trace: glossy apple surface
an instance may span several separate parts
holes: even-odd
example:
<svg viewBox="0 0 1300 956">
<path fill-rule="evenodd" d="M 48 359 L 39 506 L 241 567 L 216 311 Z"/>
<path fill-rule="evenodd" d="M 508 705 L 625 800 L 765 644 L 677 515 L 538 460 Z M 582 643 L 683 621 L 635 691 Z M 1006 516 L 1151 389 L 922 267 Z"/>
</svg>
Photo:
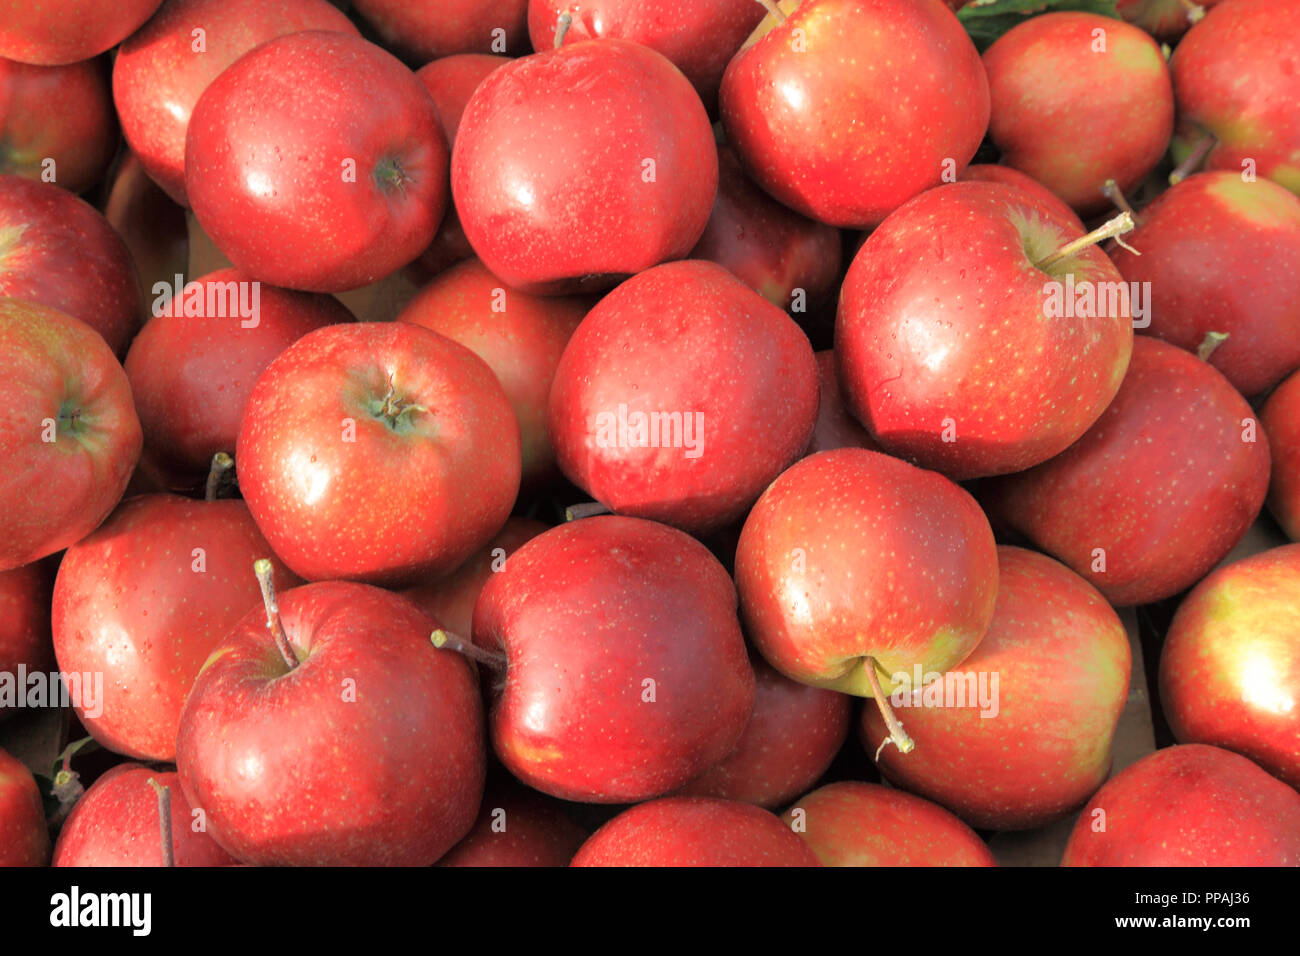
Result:
<svg viewBox="0 0 1300 956">
<path fill-rule="evenodd" d="M 424 87 L 400 61 L 377 46 L 348 34 L 308 31 L 272 39 L 241 58 L 209 85 L 194 107 L 187 134 L 185 160 L 186 192 L 199 222 L 232 264 L 260 280 L 304 291 L 338 292 L 375 282 L 412 261 L 431 241 L 446 209 L 447 150 L 437 126 L 437 110 Z"/>
<path fill-rule="evenodd" d="M 453 151 L 451 177 L 456 210 L 471 246 L 489 270 L 515 289 L 542 294 L 600 290 L 663 261 L 684 257 L 703 233 L 715 197 L 718 175 L 713 133 L 698 95 L 678 70 L 658 52 L 623 40 L 612 39 L 566 46 L 515 61 L 491 73 L 474 92 L 462 116 Z M 574 91 L 581 91 L 583 109 L 573 109 Z"/>
<path fill-rule="evenodd" d="M 46 866 L 50 857 L 50 842 L 41 795 L 33 776 L 25 765 L 0 748 L 0 867 L 19 867 Z"/>
<path fill-rule="evenodd" d="M 298 663 L 290 668 L 268 631 L 266 613 L 261 607 L 246 615 L 209 659 L 188 697 L 177 741 L 178 770 L 187 800 L 206 811 L 210 834 L 227 852 L 253 865 L 430 866 L 469 832 L 479 811 L 485 772 L 483 717 L 477 682 L 465 659 L 430 645 L 431 620 L 405 598 L 369 586 L 348 582 L 322 582 L 282 592 L 278 601 L 283 628 Z"/>
<path fill-rule="evenodd" d="M 819 866 L 816 856 L 774 814 L 753 805 L 704 797 L 672 797 L 643 803 L 620 814 L 595 832 L 576 854 L 571 865 L 586 867 L 702 867 Z"/>
<path fill-rule="evenodd" d="M 474 612 L 473 642 L 506 655 L 506 671 L 495 680 L 490 724 L 495 751 L 514 776 L 538 790 L 565 799 L 597 803 L 630 803 L 671 792 L 702 773 L 734 749 L 752 712 L 756 686 L 736 615 L 735 589 L 725 570 L 703 545 L 679 531 L 634 517 L 602 516 L 577 520 L 545 532 L 522 546 L 484 586 Z"/>
<path fill-rule="evenodd" d="M 28 0 L 1 0 L 0 5 L 0 56 L 26 63 L 46 65 L 61 65 L 89 59 L 113 47 L 140 27 L 161 4 L 163 0 L 119 0 L 109 3 L 102 0 L 43 0 L 35 3 Z"/>
<path fill-rule="evenodd" d="M 696 533 L 715 530 L 741 518 L 763 489 L 806 448 L 815 423 L 818 397 L 816 362 L 806 336 L 791 318 L 716 264 L 690 260 L 665 264 L 630 279 L 601 300 L 583 320 L 561 358 L 550 393 L 550 430 L 560 467 L 568 478 L 615 512 L 653 519 Z"/>
<path fill-rule="evenodd" d="M 1053 212 L 1069 221 L 1082 233 L 1086 231 L 1083 223 L 1072 209 L 1049 189 L 1032 177 L 1010 166 L 991 164 L 971 164 L 958 177 L 958 181 L 973 181 L 994 182 L 1018 188 L 1023 192 L 1029 192 L 1040 202 L 1050 207 Z"/>
<path fill-rule="evenodd" d="M 1300 375 L 1292 374 L 1269 397 L 1262 408 L 1260 418 L 1269 437 L 1272 465 L 1267 501 L 1268 509 L 1292 541 L 1300 540 Z"/>
<path fill-rule="evenodd" d="M 38 562 L 0 573 L 0 674 L 18 675 L 20 665 L 29 673 L 48 671 L 54 663 L 50 618 L 53 581 L 53 570 L 49 562 Z M 0 721 L 15 713 L 17 709 L 0 704 Z"/>
<path fill-rule="evenodd" d="M 1175 867 L 1300 866 L 1300 794 L 1241 756 L 1215 747 L 1193 744 L 1161 749 L 1125 769 L 1105 785 L 1082 812 L 1063 854 L 1062 866 Z"/>
<path fill-rule="evenodd" d="M 566 867 L 588 836 L 588 832 L 568 818 L 560 802 L 542 796 L 517 785 L 492 787 L 485 793 L 480 814 L 469 834 L 437 862 L 439 867 Z"/>
<path fill-rule="evenodd" d="M 279 355 L 256 382 L 238 435 L 236 459 L 243 496 L 272 548 L 294 572 L 309 580 L 351 578 L 389 585 L 408 584 L 422 576 L 452 571 L 501 529 L 516 499 L 520 470 L 519 430 L 511 405 L 491 369 L 465 346 L 406 322 L 330 325 L 307 334 Z"/>
</svg>

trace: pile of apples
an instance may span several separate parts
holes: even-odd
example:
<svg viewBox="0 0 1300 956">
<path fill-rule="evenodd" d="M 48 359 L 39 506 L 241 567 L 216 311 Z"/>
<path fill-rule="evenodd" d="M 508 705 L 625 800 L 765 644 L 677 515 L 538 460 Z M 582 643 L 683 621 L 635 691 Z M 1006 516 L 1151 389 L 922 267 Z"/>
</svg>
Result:
<svg viewBox="0 0 1300 956">
<path fill-rule="evenodd" d="M 1300 865 L 1300 543 L 1300 465 L 1300 0 L 1090 0 L 1086 3 L 914 0 L 50 0 L 0 4 L 0 745 L 0 865 L 997 865 L 988 836 L 1073 821 L 1064 865 Z M 1155 712 L 1168 737 L 1112 776 L 1120 712 L 1147 690 L 1118 608 L 1177 607 L 1162 640 Z M 70 711 L 30 706 L 21 674 L 80 676 Z M 33 757 L 30 728 L 53 712 L 59 757 Z"/>
</svg>

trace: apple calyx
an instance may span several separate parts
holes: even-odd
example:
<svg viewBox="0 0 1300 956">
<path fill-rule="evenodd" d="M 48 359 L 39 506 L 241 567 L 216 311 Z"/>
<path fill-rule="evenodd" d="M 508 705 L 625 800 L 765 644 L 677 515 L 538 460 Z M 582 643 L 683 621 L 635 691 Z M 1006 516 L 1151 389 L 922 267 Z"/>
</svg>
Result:
<svg viewBox="0 0 1300 956">
<path fill-rule="evenodd" d="M 553 49 L 559 49 L 563 44 L 566 35 L 572 24 L 572 15 L 567 9 L 559 14 L 557 18 L 556 27 L 553 44 Z"/>
<path fill-rule="evenodd" d="M 378 162 L 373 173 L 373 178 L 384 192 L 391 192 L 396 191 L 405 193 L 407 184 L 412 182 L 412 178 L 403 168 L 397 157 L 388 157 Z"/>
<path fill-rule="evenodd" d="M 160 842 L 164 867 L 175 867 L 175 858 L 172 828 L 171 793 L 170 787 L 159 784 L 155 778 L 150 777 L 147 782 L 156 792 L 158 799 L 160 835 Z"/>
<path fill-rule="evenodd" d="M 440 628 L 431 633 L 430 640 L 435 648 L 455 651 L 494 671 L 504 671 L 508 665 L 508 658 L 503 654 L 487 650 L 476 645 L 471 641 L 447 632 Z"/>
<path fill-rule="evenodd" d="M 1191 151 L 1184 159 L 1169 175 L 1169 184 L 1173 186 L 1184 180 L 1199 168 L 1208 154 L 1217 143 L 1217 139 L 1211 132 L 1203 131 L 1201 136 L 1193 147 Z"/>
<path fill-rule="evenodd" d="M 410 420 L 414 413 L 428 410 L 424 406 L 398 396 L 395 386 L 390 375 L 387 393 L 382 400 L 372 404 L 372 414 L 385 421 L 388 426 L 395 431 L 403 431 L 410 427 Z"/>
<path fill-rule="evenodd" d="M 579 503 L 568 507 L 565 511 L 565 521 L 569 522 L 584 518 L 612 513 L 609 507 L 597 501 Z"/>
<path fill-rule="evenodd" d="M 866 656 L 862 660 L 868 682 L 872 690 L 873 697 L 889 732 L 878 748 L 873 759 L 878 762 L 880 754 L 888 743 L 893 743 L 903 755 L 915 749 L 915 743 L 905 731 L 901 722 L 896 716 L 883 691 L 877 672 L 878 664 L 874 657 Z"/>
<path fill-rule="evenodd" d="M 269 559 L 262 558 L 254 561 L 254 571 L 260 586 L 267 617 L 267 627 L 270 631 L 278 649 L 290 670 L 298 667 L 299 661 L 283 628 L 273 581 L 273 568 Z"/>
<path fill-rule="evenodd" d="M 234 464 L 233 458 L 227 452 L 217 452 L 213 457 L 205 486 L 204 500 L 209 502 L 217 500 L 226 492 L 233 490 L 234 482 L 234 476 L 233 472 Z"/>
<path fill-rule="evenodd" d="M 1068 242 L 1052 253 L 1034 263 L 1039 270 L 1047 271 L 1053 266 L 1083 250 L 1113 237 L 1122 247 L 1135 254 L 1140 254 L 1122 241 L 1121 236 L 1134 229 L 1136 225 L 1131 212 L 1122 212 L 1104 224 L 1083 236 Z"/>
<path fill-rule="evenodd" d="M 1208 361 L 1211 356 L 1218 347 L 1231 336 L 1227 333 L 1213 331 L 1208 331 L 1197 349 L 1196 354 L 1198 358 L 1204 361 Z"/>
</svg>

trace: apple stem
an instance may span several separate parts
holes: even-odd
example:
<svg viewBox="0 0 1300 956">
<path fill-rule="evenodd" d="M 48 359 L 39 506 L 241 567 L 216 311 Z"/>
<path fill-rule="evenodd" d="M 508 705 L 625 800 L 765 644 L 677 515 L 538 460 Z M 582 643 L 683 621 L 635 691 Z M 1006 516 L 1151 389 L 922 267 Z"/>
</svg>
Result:
<svg viewBox="0 0 1300 956">
<path fill-rule="evenodd" d="M 458 652 L 495 671 L 506 670 L 509 660 L 505 655 L 484 649 L 476 645 L 471 641 L 445 631 L 440 628 L 432 632 L 430 639 L 435 648 Z"/>
<path fill-rule="evenodd" d="M 273 579 L 273 568 L 270 560 L 263 558 L 254 562 L 255 574 L 259 583 L 267 616 L 267 626 L 284 660 L 291 670 L 298 666 L 299 661 L 285 632 L 281 620 Z"/>
<path fill-rule="evenodd" d="M 561 47 L 568 32 L 572 24 L 572 15 L 567 9 L 558 16 L 557 20 L 553 46 L 556 50 Z"/>
<path fill-rule="evenodd" d="M 781 10 L 776 0 L 757 0 L 768 12 L 771 15 L 777 18 L 781 22 L 785 22 L 787 18 L 786 14 Z"/>
<path fill-rule="evenodd" d="M 217 452 L 213 457 L 206 482 L 204 499 L 209 502 L 217 500 L 230 472 L 234 466 L 233 458 L 227 452 Z"/>
<path fill-rule="evenodd" d="M 1206 333 L 1205 337 L 1199 346 L 1196 353 L 1198 358 L 1207 362 L 1214 352 L 1223 342 L 1229 338 L 1229 333 L 1224 333 L 1215 331 L 1211 331 Z"/>
<path fill-rule="evenodd" d="M 160 842 L 164 867 L 174 867 L 175 863 L 172 827 L 171 794 L 170 787 L 159 784 L 155 778 L 151 777 L 147 781 L 157 794 L 159 811 Z"/>
<path fill-rule="evenodd" d="M 1188 22 L 1194 25 L 1205 17 L 1206 11 L 1204 7 L 1190 0 L 1178 0 L 1186 11 Z"/>
<path fill-rule="evenodd" d="M 1039 269 L 1045 269 L 1085 249 L 1111 238 L 1116 238 L 1136 227 L 1131 213 L 1123 212 L 1086 235 L 1070 241 L 1051 254 L 1035 263 Z"/>
<path fill-rule="evenodd" d="M 565 511 L 565 518 L 566 522 L 599 515 L 610 514 L 612 509 L 601 503 L 594 501 L 580 503 L 567 507 Z"/>
<path fill-rule="evenodd" d="M 868 682 L 872 690 L 874 699 L 888 730 L 889 734 L 882 742 L 875 755 L 877 762 L 881 752 L 887 744 L 892 742 L 903 755 L 914 749 L 915 743 L 906 732 L 890 706 L 881 686 L 877 672 L 877 663 L 874 657 L 869 656 L 862 659 Z"/>
<path fill-rule="evenodd" d="M 1137 221 L 1137 214 L 1114 179 L 1107 179 L 1103 185 L 1101 192 L 1122 212 L 1126 213 L 1133 217 L 1135 222 Z"/>
<path fill-rule="evenodd" d="M 1216 145 L 1217 141 L 1213 134 L 1205 132 L 1187 156 L 1169 175 L 1169 182 L 1171 186 L 1176 185 L 1195 172 L 1200 166 L 1212 148 Z"/>
</svg>

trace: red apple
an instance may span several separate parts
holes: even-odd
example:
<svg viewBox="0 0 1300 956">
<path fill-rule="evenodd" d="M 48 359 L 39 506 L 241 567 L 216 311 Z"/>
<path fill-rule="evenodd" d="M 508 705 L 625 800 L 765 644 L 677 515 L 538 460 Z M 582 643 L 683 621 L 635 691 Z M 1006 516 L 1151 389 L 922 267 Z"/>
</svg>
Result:
<svg viewBox="0 0 1300 956">
<path fill-rule="evenodd" d="M 474 612 L 473 641 L 482 648 L 505 652 L 505 678 L 495 688 L 490 722 L 495 750 L 510 771 L 527 785 L 562 799 L 625 804 L 674 791 L 725 757 L 737 745 L 753 707 L 755 682 L 736 615 L 736 592 L 726 571 L 703 546 L 682 532 L 637 518 L 602 516 L 582 519 L 547 531 L 521 547 L 483 588 Z"/>
<path fill-rule="evenodd" d="M 63 65 L 92 58 L 116 45 L 142 25 L 161 4 L 162 0 L 40 0 L 0 0 L 0 56 L 26 63 L 45 65 Z"/>
<path fill-rule="evenodd" d="M 454 634 L 467 635 L 471 633 L 474 606 L 483 587 L 494 574 L 505 570 L 508 558 L 526 542 L 547 530 L 547 524 L 527 518 L 509 517 L 500 531 L 481 549 L 470 557 L 452 573 L 413 585 L 402 592 L 430 616 Z"/>
<path fill-rule="evenodd" d="M 20 666 L 28 672 L 48 672 L 54 663 L 51 629 L 51 606 L 53 570 L 49 562 L 38 562 L 0 573 L 0 675 L 13 675 L 16 690 L 19 685 L 18 676 Z M 0 702 L 0 721 L 16 712 Z"/>
<path fill-rule="evenodd" d="M 1226 336 L 1206 359 L 1247 397 L 1262 393 L 1300 366 L 1300 199 L 1269 179 L 1246 183 L 1234 172 L 1213 172 L 1190 176 L 1162 194 L 1141 212 L 1139 229 L 1124 238 L 1140 255 L 1118 247 L 1110 254 L 1126 281 L 1150 283 L 1150 326 L 1145 332 L 1195 353 L 1212 333 Z"/>
<path fill-rule="evenodd" d="M 461 224 L 474 251 L 493 274 L 520 291 L 549 294 L 601 289 L 663 261 L 684 257 L 698 240 L 708 220 L 717 187 L 717 161 L 712 130 L 698 95 L 678 70 L 658 52 L 623 40 L 613 39 L 562 47 L 512 62 L 491 73 L 474 92 L 460 122 L 452 157 L 452 189 Z"/>
<path fill-rule="evenodd" d="M 407 57 L 422 62 L 459 53 L 495 53 L 516 56 L 528 53 L 527 14 L 528 0 L 440 0 L 436 3 L 413 3 L 409 0 L 353 0 L 351 5 L 364 21 L 371 25 L 387 46 L 395 48 Z"/>
<path fill-rule="evenodd" d="M 158 287 L 154 306 L 155 316 L 134 340 L 125 363 L 145 437 L 142 465 L 165 487 L 185 491 L 201 485 L 216 452 L 234 453 L 240 422 L 257 378 L 276 356 L 304 334 L 329 324 L 352 321 L 351 313 L 330 295 L 293 292 L 254 282 L 236 269 L 224 269 L 186 284 L 179 296 L 169 283 Z"/>
<path fill-rule="evenodd" d="M 878 446 L 863 427 L 847 410 L 838 381 L 834 351 L 829 349 L 814 353 L 817 361 L 820 390 L 820 399 L 817 419 L 811 439 L 805 453 L 805 457 L 824 451 L 848 447 L 879 450 Z"/>
<path fill-rule="evenodd" d="M 54 183 L 74 193 L 82 193 L 100 181 L 118 148 L 118 127 L 106 75 L 106 64 L 94 59 L 61 66 L 37 67 L 0 58 L 0 171 Z"/>
<path fill-rule="evenodd" d="M 270 550 L 242 501 L 234 500 L 197 501 L 168 494 L 153 494 L 129 499 L 95 532 L 70 548 L 60 564 L 54 591 L 53 614 L 54 644 L 61 671 L 103 675 L 103 700 L 72 702 L 85 729 L 107 748 L 140 760 L 174 760 L 177 728 L 187 693 L 208 656 L 260 599 L 257 582 L 250 571 L 253 562 Z M 300 583 L 280 564 L 276 568 L 286 586 Z"/>
<path fill-rule="evenodd" d="M 1187 33 L 1175 51 L 1170 64 L 1178 110 L 1178 127 L 1173 144 L 1174 158 L 1200 166 L 1193 154 L 1206 150 L 1203 168 L 1269 178 L 1295 193 L 1300 193 L 1300 117 L 1293 105 L 1300 97 L 1300 73 L 1295 66 L 1300 53 L 1300 0 L 1227 0 L 1217 4 Z"/>
<path fill-rule="evenodd" d="M 135 763 L 118 764 L 96 780 L 78 801 L 61 830 L 55 845 L 53 863 L 57 867 L 158 867 L 164 865 L 160 820 L 159 796 L 152 783 L 169 788 L 171 803 L 171 838 L 175 866 L 202 867 L 230 866 L 237 862 L 206 834 L 206 816 L 196 813 L 186 799 L 175 771 L 160 771 Z"/>
<path fill-rule="evenodd" d="M 802 684 L 785 677 L 760 658 L 750 658 L 756 676 L 756 693 L 753 712 L 735 749 L 720 762 L 678 791 L 678 795 L 706 796 L 755 804 L 770 809 L 780 806 L 806 790 L 825 773 L 847 736 L 852 702 L 847 695 Z"/>
<path fill-rule="evenodd" d="M 327 30 L 357 35 L 357 29 L 342 12 L 324 0 L 279 0 L 273 4 L 260 0 L 167 0 L 151 20 L 122 44 L 113 66 L 113 97 L 128 142 L 149 174 L 176 202 L 187 206 L 185 183 L 186 134 L 195 104 L 212 81 L 246 52 L 275 37 L 306 30 Z"/>
<path fill-rule="evenodd" d="M 647 802 L 625 811 L 607 823 L 585 842 L 570 865 L 586 867 L 740 867 L 785 866 L 813 867 L 820 865 L 812 851 L 771 812 L 745 803 L 701 797 L 673 797 Z"/>
<path fill-rule="evenodd" d="M 778 204 L 750 182 L 731 148 L 719 147 L 719 188 L 708 224 L 689 257 L 717 262 L 776 306 L 800 314 L 825 302 L 835 292 L 840 274 L 841 236 L 837 229 L 808 219 Z"/>
<path fill-rule="evenodd" d="M 1045 186 L 1030 176 L 1009 166 L 989 164 L 972 164 L 965 169 L 958 178 L 959 181 L 979 181 L 1000 183 L 1017 188 L 1023 193 L 1030 193 L 1040 203 L 1048 207 L 1056 215 L 1069 221 L 1082 233 L 1086 231 L 1083 223 L 1072 209 Z"/>
<path fill-rule="evenodd" d="M 827 785 L 802 797 L 782 816 L 825 866 L 856 867 L 953 866 L 962 867 L 989 867 L 998 865 L 984 841 L 962 821 L 933 802 L 887 787 L 871 783 L 843 782 Z"/>
<path fill-rule="evenodd" d="M 1138 186 L 1164 155 L 1173 132 L 1174 100 L 1169 70 L 1158 45 L 1147 33 L 1125 22 L 1092 12 L 1051 12 L 1024 19 L 992 44 L 983 55 L 992 102 L 989 135 L 1002 152 L 1001 162 L 1033 177 L 1085 217 L 1111 207 L 1101 188 L 1111 178 L 1126 192 Z"/>
<path fill-rule="evenodd" d="M 1300 866 L 1300 795 L 1243 757 L 1212 746 L 1194 744 L 1161 749 L 1125 769 L 1102 788 L 1080 815 L 1060 863 L 1065 866 L 1173 867 Z"/>
<path fill-rule="evenodd" d="M 0 295 L 27 300 L 54 308 L 84 322 L 100 334 L 115 354 L 121 356 L 144 318 L 144 305 L 139 280 L 129 251 L 123 241 L 97 210 L 68 192 L 53 185 L 10 175 L 0 175 Z"/>
<path fill-rule="evenodd" d="M 516 785 L 491 789 L 485 794 L 479 816 L 469 834 L 438 861 L 438 867 L 566 867 L 589 834 L 569 818 L 558 801 L 550 800 L 524 788 Z"/>
<path fill-rule="evenodd" d="M 520 433 L 511 405 L 491 369 L 467 348 L 429 330 L 404 322 L 329 325 L 298 339 L 274 360 L 254 385 L 240 428 L 236 453 L 241 490 L 253 515 L 274 550 L 294 572 L 309 580 L 352 578 L 394 586 L 453 570 L 501 529 L 516 499 L 520 472 Z"/>
<path fill-rule="evenodd" d="M 1061 564 L 1035 552 L 1000 546 L 998 601 L 987 634 L 963 664 L 945 674 L 916 674 L 909 690 L 897 693 L 892 701 L 917 749 L 906 757 L 887 747 L 878 756 L 880 770 L 891 782 L 938 803 L 979 829 L 1018 830 L 1040 827 L 1064 817 L 1088 799 L 1106 779 L 1111 765 L 1111 747 L 1128 692 L 1132 658 L 1127 635 L 1116 613 L 1092 586 Z M 862 737 L 868 752 L 875 754 L 890 731 L 872 709 L 863 712 Z"/>
<path fill-rule="evenodd" d="M 1274 548 L 1222 567 L 1200 582 L 1179 607 L 1167 633 L 1160 657 L 1160 703 L 1179 742 L 1211 744 L 1241 753 L 1293 787 L 1300 788 L 1300 645 L 1295 638 L 1300 619 L 1300 544 Z"/>
<path fill-rule="evenodd" d="M 720 105 L 728 140 L 755 181 L 782 203 L 816 220 L 850 229 L 874 226 L 909 198 L 940 183 L 945 172 L 959 173 L 974 156 L 990 119 L 988 85 L 974 45 L 951 11 L 939 0 L 803 0 L 783 22 L 767 17 L 729 64 L 721 86 Z"/>
<path fill-rule="evenodd" d="M 534 49 L 541 51 L 553 47 L 560 14 L 571 13 L 571 23 L 563 35 L 564 44 L 604 38 L 619 38 L 645 45 L 664 55 L 691 81 L 712 113 L 716 105 L 719 85 L 728 62 L 764 16 L 763 7 L 755 0 L 710 0 L 706 3 L 684 4 L 676 0 L 585 0 L 577 5 L 568 0 L 532 0 L 528 5 L 528 28 Z"/>
<path fill-rule="evenodd" d="M 33 776 L 25 765 L 0 748 L 0 867 L 22 867 L 45 866 L 50 859 L 50 842 L 41 795 Z"/>
<path fill-rule="evenodd" d="M 1131 366 L 1113 402 L 1089 431 L 1061 455 L 1030 470 L 990 481 L 981 496 L 989 512 L 1085 577 L 1116 607 L 1165 599 L 1196 583 L 1240 540 L 1259 512 L 1267 490 L 1270 461 L 1268 441 L 1248 404 L 1221 374 L 1197 357 L 1158 340 L 1141 335 L 1135 339 Z"/>
<path fill-rule="evenodd" d="M 423 85 L 394 56 L 354 35 L 308 30 L 270 40 L 239 59 L 208 86 L 193 109 L 186 142 L 185 169 L 187 196 L 201 225 L 236 267 L 262 281 L 306 291 L 342 291 L 371 283 L 408 264 L 431 242 L 445 210 L 447 149 L 437 128 L 437 110 Z"/>
<path fill-rule="evenodd" d="M 1188 29 L 1202 18 L 1206 10 L 1219 0 L 1117 0 L 1116 9 L 1122 18 L 1145 30 L 1159 40 L 1172 44 L 1182 36 Z"/>
<path fill-rule="evenodd" d="M 431 280 L 398 315 L 398 320 L 420 325 L 462 344 L 483 359 L 496 375 L 512 405 L 520 426 L 523 486 L 534 489 L 551 480 L 557 471 L 546 414 L 553 379 L 565 347 L 592 304 L 589 299 L 577 297 L 537 297 L 508 289 L 475 258 L 458 264 Z"/>
<path fill-rule="evenodd" d="M 175 275 L 187 272 L 189 249 L 186 211 L 176 204 L 148 176 L 138 158 L 128 150 L 124 154 L 112 177 L 103 215 L 124 241 L 134 261 L 144 289 L 153 289 L 158 282 L 173 283 Z"/>
<path fill-rule="evenodd" d="M 240 861 L 257 865 L 428 866 L 469 833 L 479 809 L 485 770 L 482 709 L 475 675 L 461 656 L 434 648 L 428 641 L 433 622 L 405 598 L 361 583 L 326 582 L 289 590 L 278 597 L 278 612 L 254 609 L 236 627 L 203 668 L 186 703 L 177 740 L 178 769 L 186 799 L 206 811 L 210 835 Z"/>
<path fill-rule="evenodd" d="M 1300 540 L 1300 374 L 1292 374 L 1270 395 L 1261 412 L 1261 420 L 1269 439 L 1272 456 L 1271 477 L 1267 500 L 1269 510 L 1292 541 Z"/>
<path fill-rule="evenodd" d="M 11 570 L 68 547 L 94 530 L 120 500 L 141 453 L 142 438 L 126 375 L 101 337 L 86 324 L 49 307 L 0 297 L 0 407 L 10 410 L 0 431 L 0 460 L 6 464 L 0 475 L 0 571 Z"/>
<path fill-rule="evenodd" d="M 790 317 L 714 263 L 686 261 L 664 264 L 630 279 L 601 300 L 584 319 L 562 356 L 550 394 L 550 432 L 560 466 L 569 479 L 616 512 L 654 519 L 697 533 L 715 530 L 741 518 L 765 487 L 806 449 L 816 419 L 818 395 L 816 362 L 806 336 Z"/>
<path fill-rule="evenodd" d="M 736 552 L 736 579 L 747 634 L 769 663 L 792 679 L 861 696 L 877 696 L 894 691 L 894 675 L 948 670 L 966 659 L 984 635 L 994 610 L 998 578 L 995 544 L 987 521 L 971 496 L 947 479 L 877 452 L 851 448 L 819 453 L 796 463 L 772 484 L 749 513 Z"/>
<path fill-rule="evenodd" d="M 1054 260 L 1057 250 L 1080 236 L 1072 225 L 1031 194 L 1000 184 L 977 182 L 945 185 L 907 202 L 874 231 L 855 257 L 844 282 L 836 323 L 836 358 L 847 405 L 885 450 L 957 479 L 1020 471 L 1064 451 L 1092 425 L 1114 397 L 1129 361 L 1132 339 L 1132 304 L 1117 269 L 1095 245 Z M 1091 293 L 1080 308 L 1076 289 Z"/>
</svg>

